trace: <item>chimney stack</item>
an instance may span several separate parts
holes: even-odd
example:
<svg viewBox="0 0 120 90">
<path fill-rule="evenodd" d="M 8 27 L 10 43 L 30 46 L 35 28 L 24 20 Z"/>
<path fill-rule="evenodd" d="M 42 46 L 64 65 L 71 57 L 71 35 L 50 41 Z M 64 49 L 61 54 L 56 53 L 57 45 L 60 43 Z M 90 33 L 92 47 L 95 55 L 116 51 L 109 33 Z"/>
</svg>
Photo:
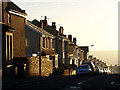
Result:
<svg viewBox="0 0 120 90">
<path fill-rule="evenodd" d="M 47 15 L 46 17 L 45 15 L 44 20 L 40 20 L 40 27 L 43 28 L 43 27 L 48 25 L 47 22 Z"/>
<path fill-rule="evenodd" d="M 40 21 L 40 28 L 44 29 L 43 28 L 43 21 Z"/>
<path fill-rule="evenodd" d="M 50 26 L 56 30 L 56 22 L 52 22 L 52 26 Z"/>
<path fill-rule="evenodd" d="M 23 13 L 25 13 L 25 10 L 22 10 Z"/>
<path fill-rule="evenodd" d="M 73 42 L 76 46 L 76 37 L 73 38 Z"/>
<path fill-rule="evenodd" d="M 66 37 L 66 35 L 62 35 L 65 37 Z"/>
<path fill-rule="evenodd" d="M 47 16 L 46 17 L 45 15 L 44 20 L 47 20 Z"/>
<path fill-rule="evenodd" d="M 72 42 L 72 35 L 68 35 L 68 39 Z"/>
<path fill-rule="evenodd" d="M 64 30 L 62 26 L 60 26 L 59 31 L 60 34 L 63 34 L 64 32 Z"/>
</svg>

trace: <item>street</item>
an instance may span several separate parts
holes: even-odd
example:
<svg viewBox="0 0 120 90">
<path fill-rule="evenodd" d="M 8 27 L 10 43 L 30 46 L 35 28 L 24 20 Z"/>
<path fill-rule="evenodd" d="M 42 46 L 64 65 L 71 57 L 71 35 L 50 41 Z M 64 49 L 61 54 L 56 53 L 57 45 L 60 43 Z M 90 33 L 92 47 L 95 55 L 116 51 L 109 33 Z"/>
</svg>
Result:
<svg viewBox="0 0 120 90">
<path fill-rule="evenodd" d="M 107 74 L 109 75 L 105 74 L 107 75 L 103 74 L 105 75 L 96 75 L 92 76 L 84 75 L 79 77 L 73 76 L 52 76 L 48 77 L 32 78 L 28 78 L 16 80 L 13 80 L 3 81 L 3 90 L 6 89 L 10 88 L 14 89 L 15 87 L 15 89 L 20 88 L 20 89 L 25 88 L 29 88 L 33 89 L 31 88 L 40 89 L 38 90 L 43 89 L 53 89 L 51 88 L 62 90 L 81 90 L 92 89 L 103 90 L 110 89 L 119 90 L 120 88 L 120 75 L 115 74 L 113 75 Z"/>
</svg>

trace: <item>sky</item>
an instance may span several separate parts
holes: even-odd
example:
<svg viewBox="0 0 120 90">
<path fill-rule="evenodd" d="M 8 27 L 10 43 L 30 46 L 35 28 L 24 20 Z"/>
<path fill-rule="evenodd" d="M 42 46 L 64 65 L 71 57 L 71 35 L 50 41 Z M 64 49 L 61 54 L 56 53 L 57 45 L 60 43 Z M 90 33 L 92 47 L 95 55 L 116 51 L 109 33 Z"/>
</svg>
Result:
<svg viewBox="0 0 120 90">
<path fill-rule="evenodd" d="M 11 0 L 16 4 L 20 7 L 20 8 L 25 9 L 28 16 L 27 19 L 33 21 L 31 20 L 35 19 L 39 20 L 44 18 L 41 16 L 45 16 L 49 17 L 48 22 L 50 26 L 52 22 L 56 22 L 57 27 L 57 31 L 61 25 L 62 26 L 64 27 L 64 34 L 69 35 L 67 34 L 71 34 L 72 36 L 77 38 L 77 44 L 81 46 L 89 46 L 94 45 L 94 47 L 90 47 L 91 52 L 92 51 L 101 50 L 117 50 L 118 48 L 118 1 L 120 0 L 31 0 L 33 1 L 27 0 Z"/>
</svg>

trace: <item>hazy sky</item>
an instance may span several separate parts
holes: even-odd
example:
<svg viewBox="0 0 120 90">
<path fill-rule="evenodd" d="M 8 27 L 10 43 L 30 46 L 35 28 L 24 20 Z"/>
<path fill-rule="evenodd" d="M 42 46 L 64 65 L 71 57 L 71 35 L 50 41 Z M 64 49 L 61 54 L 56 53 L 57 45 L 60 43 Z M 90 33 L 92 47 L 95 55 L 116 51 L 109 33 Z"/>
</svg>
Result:
<svg viewBox="0 0 120 90">
<path fill-rule="evenodd" d="M 66 35 L 71 34 L 75 37 L 77 38 L 77 44 L 80 45 L 86 45 L 91 46 L 89 45 L 94 45 L 94 47 L 90 47 L 90 50 L 117 50 L 118 48 L 118 1 L 120 0 L 31 0 L 33 1 L 27 0 L 11 0 L 14 2 L 21 8 L 26 10 L 26 12 L 28 15 L 27 19 L 30 20 L 36 19 L 39 20 L 43 17 L 40 16 L 44 16 L 46 15 L 49 19 L 49 23 L 51 26 L 51 22 L 54 21 L 56 22 L 58 29 L 60 25 L 63 26 L 65 31 L 64 32 Z"/>
</svg>

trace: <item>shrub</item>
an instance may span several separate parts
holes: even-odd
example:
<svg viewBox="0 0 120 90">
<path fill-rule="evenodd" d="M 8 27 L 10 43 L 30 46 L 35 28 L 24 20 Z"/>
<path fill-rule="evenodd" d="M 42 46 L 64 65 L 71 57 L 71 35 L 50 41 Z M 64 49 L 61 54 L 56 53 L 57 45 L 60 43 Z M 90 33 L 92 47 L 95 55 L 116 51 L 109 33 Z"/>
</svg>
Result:
<svg viewBox="0 0 120 90">
<path fill-rule="evenodd" d="M 61 64 L 60 63 L 59 68 L 53 70 L 53 74 L 56 75 L 63 75 L 64 74 L 64 70 L 69 69 L 74 69 L 74 67 L 68 64 Z"/>
</svg>

